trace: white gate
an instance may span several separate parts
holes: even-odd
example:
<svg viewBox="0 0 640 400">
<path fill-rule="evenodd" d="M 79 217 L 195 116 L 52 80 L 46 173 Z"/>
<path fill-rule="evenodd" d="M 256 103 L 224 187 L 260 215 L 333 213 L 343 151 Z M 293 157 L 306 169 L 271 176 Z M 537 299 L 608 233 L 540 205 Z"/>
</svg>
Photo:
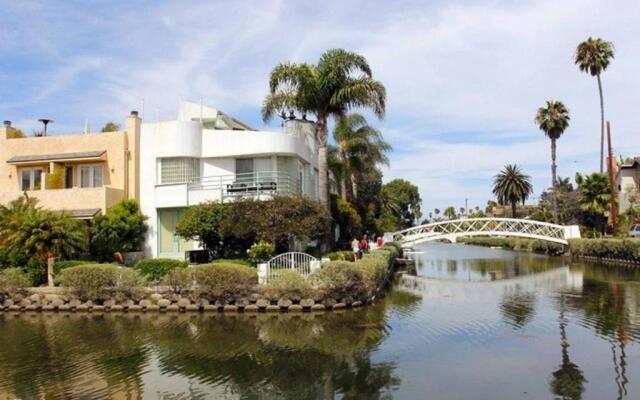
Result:
<svg viewBox="0 0 640 400">
<path fill-rule="evenodd" d="M 259 283 L 262 284 L 267 283 L 269 279 L 271 279 L 278 275 L 279 272 L 285 270 L 291 270 L 296 272 L 303 276 L 307 276 L 320 268 L 321 264 L 320 260 L 308 254 L 300 252 L 289 252 L 273 257 L 272 259 L 265 263 L 258 264 L 258 271 Z"/>
</svg>

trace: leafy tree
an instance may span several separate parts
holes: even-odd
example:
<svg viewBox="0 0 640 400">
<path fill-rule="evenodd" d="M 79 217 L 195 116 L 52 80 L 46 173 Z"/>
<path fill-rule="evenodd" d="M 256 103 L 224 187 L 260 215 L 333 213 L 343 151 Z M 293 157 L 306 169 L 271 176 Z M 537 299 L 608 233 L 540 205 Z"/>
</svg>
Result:
<svg viewBox="0 0 640 400">
<path fill-rule="evenodd" d="M 346 200 L 342 198 L 336 198 L 334 202 L 332 202 L 332 214 L 336 223 L 340 226 L 341 232 L 341 237 L 346 240 L 348 240 L 360 234 L 362 230 L 362 220 L 357 210 Z"/>
<path fill-rule="evenodd" d="M 408 181 L 401 179 L 395 179 L 382 186 L 381 197 L 383 200 L 383 209 L 381 217 L 385 222 L 385 230 L 395 230 L 404 229 L 413 226 L 416 220 L 421 218 L 421 200 L 418 188 Z"/>
<path fill-rule="evenodd" d="M 340 117 L 334 127 L 333 136 L 336 143 L 337 162 L 343 167 L 339 186 L 341 195 L 345 200 L 347 196 L 347 178 L 350 179 L 352 199 L 356 199 L 358 195 L 357 179 L 361 176 L 363 172 L 371 168 L 375 168 L 380 164 L 388 165 L 388 159 L 385 153 L 391 150 L 391 146 L 383 140 L 381 132 L 368 125 L 366 120 L 361 114 L 349 114 Z"/>
<path fill-rule="evenodd" d="M 208 202 L 189 207 L 176 226 L 175 233 L 186 240 L 196 241 L 205 250 L 214 255 L 223 251 L 223 239 L 221 231 L 221 226 L 224 219 L 227 215 L 227 207 L 220 203 Z"/>
<path fill-rule="evenodd" d="M 528 197 L 532 194 L 533 190 L 530 176 L 523 174 L 520 168 L 516 164 L 511 165 L 509 164 L 498 174 L 494 177 L 493 192 L 500 204 L 504 205 L 511 204 L 512 212 L 512 217 L 516 219 L 516 206 L 518 202 L 524 203 Z"/>
<path fill-rule="evenodd" d="M 272 70 L 269 83 L 269 93 L 265 99 L 262 109 L 263 120 L 267 121 L 277 114 L 283 115 L 286 110 L 297 110 L 303 114 L 310 113 L 315 115 L 315 131 L 318 153 L 320 200 L 325 207 L 329 208 L 327 145 L 328 143 L 328 122 L 331 117 L 338 118 L 346 114 L 349 110 L 359 107 L 368 108 L 381 119 L 385 114 L 386 91 L 381 83 L 373 79 L 370 66 L 363 56 L 340 49 L 331 49 L 323 54 L 316 65 L 304 63 L 281 63 Z"/>
<path fill-rule="evenodd" d="M 24 138 L 26 137 L 25 133 L 20 129 L 10 127 L 7 131 L 6 136 L 7 139 L 11 139 Z"/>
<path fill-rule="evenodd" d="M 94 217 L 91 226 L 92 239 L 91 244 L 92 253 L 101 260 L 112 260 L 115 252 L 128 252 L 140 250 L 148 228 L 146 222 L 147 217 L 141 213 L 138 203 L 134 200 L 123 200 L 112 207 L 103 215 L 101 214 Z"/>
<path fill-rule="evenodd" d="M 573 192 L 574 188 L 569 177 L 561 178 L 563 177 L 558 177 L 557 180 L 557 189 L 559 193 L 566 193 Z"/>
<path fill-rule="evenodd" d="M 593 219 L 595 223 L 595 227 L 599 229 L 601 233 L 605 233 L 606 223 L 605 211 L 609 210 L 611 200 L 611 193 L 610 182 L 608 178 L 605 174 L 597 173 L 592 173 L 591 175 L 583 176 L 578 173 L 575 179 L 578 185 L 579 197 L 579 206 L 581 210 L 589 214 Z"/>
<path fill-rule="evenodd" d="M 601 125 L 600 158 L 600 174 L 604 169 L 604 107 L 602 86 L 601 79 L 601 74 L 608 66 L 610 62 L 614 57 L 614 48 L 613 43 L 602 39 L 589 37 L 586 41 L 580 43 L 577 47 L 574 57 L 575 64 L 579 67 L 580 71 L 587 73 L 597 78 L 598 88 L 600 103 Z"/>
<path fill-rule="evenodd" d="M 570 121 L 569 112 L 562 102 L 552 100 L 546 101 L 546 106 L 538 109 L 535 120 L 539 127 L 551 141 L 551 159 L 552 185 L 553 197 L 552 201 L 554 221 L 558 223 L 557 190 L 556 163 L 556 142 L 567 128 Z"/>
<path fill-rule="evenodd" d="M 121 127 L 120 126 L 118 123 L 112 122 L 107 122 L 101 130 L 101 132 L 105 133 L 106 132 L 112 132 L 119 131 Z"/>
</svg>

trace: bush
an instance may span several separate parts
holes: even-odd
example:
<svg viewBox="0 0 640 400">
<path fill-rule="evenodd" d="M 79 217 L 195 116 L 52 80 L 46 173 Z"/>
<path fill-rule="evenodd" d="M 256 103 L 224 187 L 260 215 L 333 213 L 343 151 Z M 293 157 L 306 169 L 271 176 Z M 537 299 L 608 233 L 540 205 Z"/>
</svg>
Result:
<svg viewBox="0 0 640 400">
<path fill-rule="evenodd" d="M 337 300 L 350 296 L 356 299 L 361 298 L 365 298 L 367 293 L 367 286 L 361 270 L 356 267 L 356 263 L 345 261 L 331 261 L 324 264 L 323 267 L 312 275 L 311 279 L 325 295 L 332 297 Z"/>
<path fill-rule="evenodd" d="M 191 268 L 174 268 L 167 273 L 161 280 L 162 285 L 170 286 L 174 292 L 179 293 L 184 289 L 190 288 L 193 284 L 193 272 Z"/>
<path fill-rule="evenodd" d="M 354 261 L 354 256 L 352 251 L 334 251 L 336 252 L 329 253 L 324 256 L 324 257 L 328 258 L 332 261 Z"/>
<path fill-rule="evenodd" d="M 78 260 L 65 260 L 61 261 L 56 261 L 54 264 L 54 276 L 58 275 L 62 270 L 72 267 L 83 265 L 91 264 L 92 262 L 88 261 Z"/>
<path fill-rule="evenodd" d="M 141 292 L 141 286 L 145 283 L 135 270 L 124 268 L 109 264 L 90 264 L 67 268 L 61 272 L 57 280 L 59 285 L 67 288 L 76 294 L 80 299 L 96 301 L 104 300 L 110 297 L 125 298 L 130 298 L 134 299 L 140 296 Z"/>
<path fill-rule="evenodd" d="M 101 260 L 105 261 L 112 260 L 115 252 L 128 252 L 140 250 L 146 233 L 148 228 L 145 221 L 148 218 L 140 212 L 139 204 L 134 200 L 123 200 L 112 207 L 103 215 L 97 215 L 92 222 L 92 236 L 91 247 L 92 253 Z"/>
<path fill-rule="evenodd" d="M 295 298 L 293 297 L 302 298 L 306 297 L 311 294 L 312 288 L 308 279 L 295 271 L 289 270 L 282 270 L 275 277 L 271 278 L 266 286 L 266 293 L 269 297 L 276 298 L 280 297 Z"/>
<path fill-rule="evenodd" d="M 630 261 L 640 262 L 640 239 L 571 239 L 569 243 L 572 255 L 580 257 L 585 256 L 616 259 Z"/>
<path fill-rule="evenodd" d="M 234 264 L 246 266 L 251 267 L 255 267 L 247 259 L 237 258 L 229 258 L 227 259 L 223 258 L 219 258 L 221 259 L 216 259 L 211 262 L 215 265 L 220 264 Z"/>
<path fill-rule="evenodd" d="M 18 290 L 24 288 L 29 287 L 31 282 L 28 277 L 23 271 L 18 268 L 10 268 L 6 269 L 0 270 L 0 294 L 7 294 L 11 295 Z"/>
<path fill-rule="evenodd" d="M 171 271 L 178 268 L 185 268 L 189 265 L 186 261 L 173 259 L 159 258 L 147 259 L 139 261 L 134 267 L 135 270 L 139 272 L 139 274 L 143 276 L 149 280 L 154 282 L 159 280 L 169 273 Z"/>
<path fill-rule="evenodd" d="M 388 270 L 391 258 L 388 257 L 388 254 L 378 254 L 377 250 L 375 253 L 367 254 L 361 259 L 355 262 L 356 267 L 360 270 L 364 279 L 368 292 L 371 293 L 382 283 Z"/>
<path fill-rule="evenodd" d="M 271 243 L 262 240 L 257 243 L 253 244 L 247 253 L 248 259 L 250 263 L 254 266 L 258 265 L 257 264 L 265 262 L 271 259 L 275 254 L 275 245 Z"/>
<path fill-rule="evenodd" d="M 258 280 L 256 269 L 242 265 L 227 263 L 219 263 L 194 267 L 192 275 L 196 285 L 196 290 L 198 295 L 206 298 L 211 301 L 227 302 L 238 297 L 248 295 Z"/>
</svg>

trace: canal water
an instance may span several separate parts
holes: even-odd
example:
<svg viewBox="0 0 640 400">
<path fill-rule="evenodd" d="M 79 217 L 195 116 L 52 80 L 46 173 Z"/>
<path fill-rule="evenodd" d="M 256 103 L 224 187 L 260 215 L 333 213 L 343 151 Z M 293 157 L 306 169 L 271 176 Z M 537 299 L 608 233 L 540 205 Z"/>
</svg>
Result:
<svg viewBox="0 0 640 400">
<path fill-rule="evenodd" d="M 640 275 L 623 268 L 573 262 L 558 258 L 461 245 L 429 244 L 417 248 L 415 272 L 398 278 L 390 294 L 373 307 L 322 314 L 244 315 L 239 316 L 198 314 L 162 315 L 26 315 L 0 314 L 0 399 L 64 398 L 181 399 L 553 399 L 640 399 Z"/>
</svg>

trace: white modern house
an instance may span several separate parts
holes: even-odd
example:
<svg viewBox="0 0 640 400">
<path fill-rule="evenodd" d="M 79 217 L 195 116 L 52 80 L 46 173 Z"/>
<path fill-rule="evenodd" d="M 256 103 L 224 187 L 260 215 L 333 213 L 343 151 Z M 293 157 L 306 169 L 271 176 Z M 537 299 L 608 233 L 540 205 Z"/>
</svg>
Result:
<svg viewBox="0 0 640 400">
<path fill-rule="evenodd" d="M 313 131 L 313 124 L 309 121 L 292 119 L 284 121 L 282 132 L 258 131 L 219 110 L 190 102 L 181 102 L 177 119 L 173 121 L 142 124 L 140 142 L 140 200 L 142 211 L 148 218 L 149 229 L 145 247 L 145 255 L 149 257 L 185 258 L 187 251 L 198 249 L 197 243 L 186 242 L 175 236 L 175 227 L 186 207 L 204 202 L 229 202 L 242 197 L 265 199 L 281 194 L 301 193 L 314 198 L 318 197 L 317 151 Z"/>
<path fill-rule="evenodd" d="M 626 212 L 630 207 L 640 207 L 640 157 L 636 157 L 629 161 L 629 162 L 618 165 L 618 169 L 616 175 L 616 179 L 618 195 L 618 202 L 619 212 L 622 213 Z"/>
</svg>

